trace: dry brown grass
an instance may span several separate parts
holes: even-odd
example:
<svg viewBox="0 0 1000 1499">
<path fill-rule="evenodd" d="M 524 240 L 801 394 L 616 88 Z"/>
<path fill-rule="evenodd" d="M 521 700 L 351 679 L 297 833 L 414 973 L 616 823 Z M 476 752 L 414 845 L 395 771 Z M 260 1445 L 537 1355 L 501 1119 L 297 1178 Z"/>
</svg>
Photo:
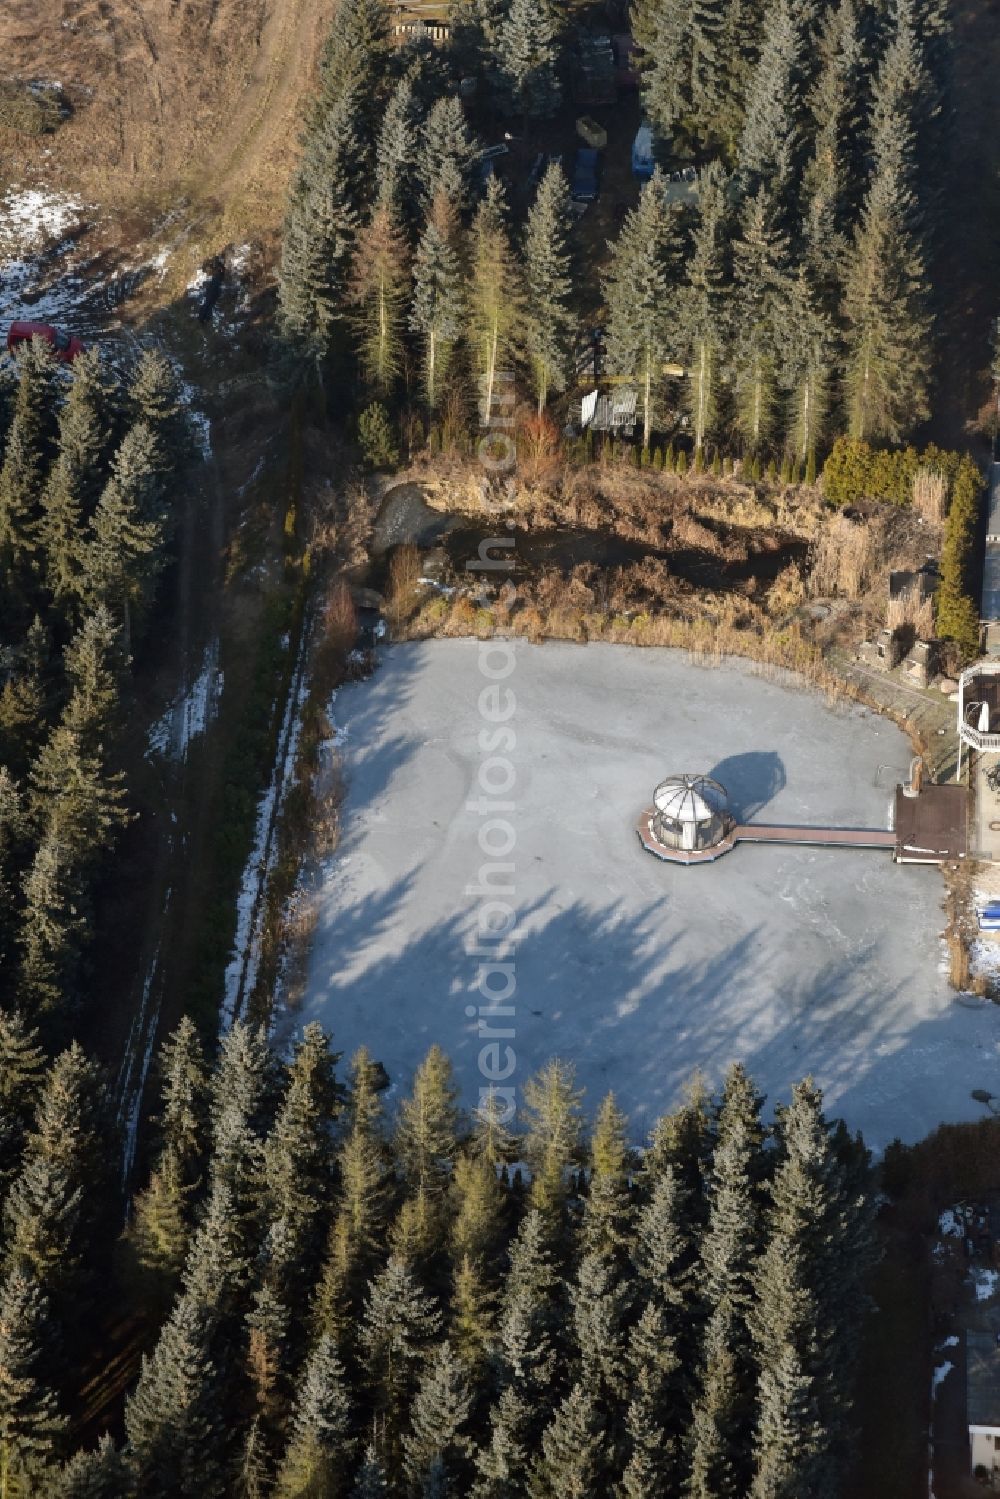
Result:
<svg viewBox="0 0 1000 1499">
<path fill-rule="evenodd" d="M 927 469 L 920 469 L 914 477 L 912 488 L 912 499 L 914 508 L 925 521 L 936 526 L 942 525 L 945 519 L 948 487 L 946 478 L 940 473 Z"/>
<path fill-rule="evenodd" d="M 888 601 L 886 625 L 893 632 L 903 629 L 910 629 L 917 638 L 924 639 L 934 637 L 934 618 L 933 601 L 931 597 L 922 597 L 918 588 L 911 587 Z"/>
<path fill-rule="evenodd" d="M 879 561 L 879 550 L 873 522 L 866 519 L 855 521 L 838 512 L 830 514 L 827 524 L 816 539 L 810 577 L 811 590 L 814 596 L 842 596 L 852 600 L 860 599 L 871 582 Z"/>
</svg>

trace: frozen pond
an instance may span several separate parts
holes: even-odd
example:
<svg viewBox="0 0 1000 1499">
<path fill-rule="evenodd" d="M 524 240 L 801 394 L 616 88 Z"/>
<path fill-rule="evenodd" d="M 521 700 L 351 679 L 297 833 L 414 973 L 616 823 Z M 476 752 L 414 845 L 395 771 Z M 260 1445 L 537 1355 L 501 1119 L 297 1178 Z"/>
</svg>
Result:
<svg viewBox="0 0 1000 1499">
<path fill-rule="evenodd" d="M 861 708 L 835 709 L 804 688 L 768 682 L 736 667 L 701 669 L 676 652 L 605 645 L 491 643 L 457 640 L 393 646 L 373 680 L 340 690 L 335 705 L 347 786 L 342 843 L 326 872 L 307 992 L 298 1020 L 321 1019 L 347 1054 L 364 1041 L 403 1088 L 428 1045 L 438 1040 L 453 1059 L 466 1103 L 475 1104 L 482 1079 L 478 981 L 492 957 L 513 961 L 513 1015 L 483 1023 L 512 1032 L 483 1063 L 515 1087 L 551 1055 L 574 1061 L 590 1108 L 611 1088 L 632 1117 L 635 1137 L 680 1098 L 685 1080 L 699 1067 L 714 1085 L 732 1059 L 742 1059 L 775 1102 L 809 1071 L 825 1089 L 828 1105 L 878 1149 L 895 1136 L 915 1140 L 941 1121 L 980 1117 L 969 1090 L 996 1086 L 1000 1061 L 1000 1006 L 956 1002 L 942 970 L 943 884 L 935 867 L 895 866 L 887 852 L 742 845 L 715 864 L 686 869 L 662 865 L 641 848 L 634 826 L 657 781 L 670 772 L 704 770 L 725 784 L 740 820 L 886 827 L 895 783 L 906 778 L 910 743 L 891 723 Z M 516 938 L 506 955 L 477 931 L 504 921 L 504 901 L 516 908 Z M 510 810 L 481 805 L 483 776 Z M 499 968 L 483 980 L 495 993 L 511 981 Z"/>
</svg>

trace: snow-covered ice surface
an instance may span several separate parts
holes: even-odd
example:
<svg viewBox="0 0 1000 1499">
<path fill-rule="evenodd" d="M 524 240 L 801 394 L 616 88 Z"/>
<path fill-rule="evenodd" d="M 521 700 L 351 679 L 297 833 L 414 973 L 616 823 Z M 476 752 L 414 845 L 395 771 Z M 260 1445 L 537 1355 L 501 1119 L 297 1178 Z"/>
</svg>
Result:
<svg viewBox="0 0 1000 1499">
<path fill-rule="evenodd" d="M 202 735 L 217 712 L 224 684 L 224 675 L 218 664 L 220 643 L 216 640 L 206 647 L 198 675 L 192 684 L 151 727 L 148 737 L 148 753 L 155 753 L 170 759 L 183 760 L 192 740 Z"/>
<path fill-rule="evenodd" d="M 682 1095 L 683 1082 L 699 1067 L 716 1084 L 733 1058 L 745 1061 L 773 1104 L 808 1072 L 823 1086 L 830 1114 L 842 1114 L 875 1148 L 920 1138 L 941 1121 L 980 1118 L 970 1089 L 991 1084 L 1000 1061 L 1000 1008 L 956 1003 L 938 966 L 944 884 L 934 867 L 896 865 L 881 851 L 742 845 L 713 865 L 684 869 L 659 863 L 641 848 L 634 827 L 658 780 L 672 771 L 707 771 L 723 782 L 741 819 L 884 827 L 892 787 L 906 776 L 912 749 L 891 723 L 859 707 L 835 710 L 805 688 L 769 682 L 735 666 L 706 670 L 667 650 L 551 643 L 538 647 L 520 643 L 508 685 L 516 695 L 515 785 L 509 795 L 515 908 L 514 1085 L 554 1054 L 574 1062 L 592 1108 L 609 1088 L 631 1115 L 635 1139 Z M 450 1052 L 466 1104 L 475 1102 L 480 1084 L 477 1019 L 476 918 L 492 919 L 477 888 L 498 857 L 482 852 L 477 778 L 486 759 L 477 736 L 499 731 L 480 716 L 479 643 L 457 640 L 392 646 L 375 678 L 341 688 L 336 702 L 347 788 L 341 844 L 326 870 L 307 989 L 296 1021 L 320 1018 L 347 1053 L 364 1041 L 404 1085 L 432 1041 Z"/>
</svg>

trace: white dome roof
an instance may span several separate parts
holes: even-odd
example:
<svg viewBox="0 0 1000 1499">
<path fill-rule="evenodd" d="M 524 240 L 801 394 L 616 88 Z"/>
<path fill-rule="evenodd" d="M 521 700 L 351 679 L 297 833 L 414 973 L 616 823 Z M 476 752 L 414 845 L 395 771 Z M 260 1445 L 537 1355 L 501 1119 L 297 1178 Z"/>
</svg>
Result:
<svg viewBox="0 0 1000 1499">
<path fill-rule="evenodd" d="M 726 812 L 728 805 L 727 793 L 719 783 L 704 775 L 679 774 L 667 778 L 655 789 L 654 804 L 660 814 L 679 823 L 698 823 L 710 821 L 715 817 Z"/>
</svg>

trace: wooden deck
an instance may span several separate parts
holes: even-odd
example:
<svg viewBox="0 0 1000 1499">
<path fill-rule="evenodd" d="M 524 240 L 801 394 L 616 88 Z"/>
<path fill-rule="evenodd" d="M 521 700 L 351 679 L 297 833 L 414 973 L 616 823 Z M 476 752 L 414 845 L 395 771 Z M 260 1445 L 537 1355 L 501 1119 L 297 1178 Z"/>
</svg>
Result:
<svg viewBox="0 0 1000 1499">
<path fill-rule="evenodd" d="M 755 824 L 736 826 L 733 841 L 740 842 L 772 843 L 817 846 L 896 849 L 896 833 L 891 830 L 856 828 L 814 827 L 798 825 L 778 825 Z"/>
</svg>

